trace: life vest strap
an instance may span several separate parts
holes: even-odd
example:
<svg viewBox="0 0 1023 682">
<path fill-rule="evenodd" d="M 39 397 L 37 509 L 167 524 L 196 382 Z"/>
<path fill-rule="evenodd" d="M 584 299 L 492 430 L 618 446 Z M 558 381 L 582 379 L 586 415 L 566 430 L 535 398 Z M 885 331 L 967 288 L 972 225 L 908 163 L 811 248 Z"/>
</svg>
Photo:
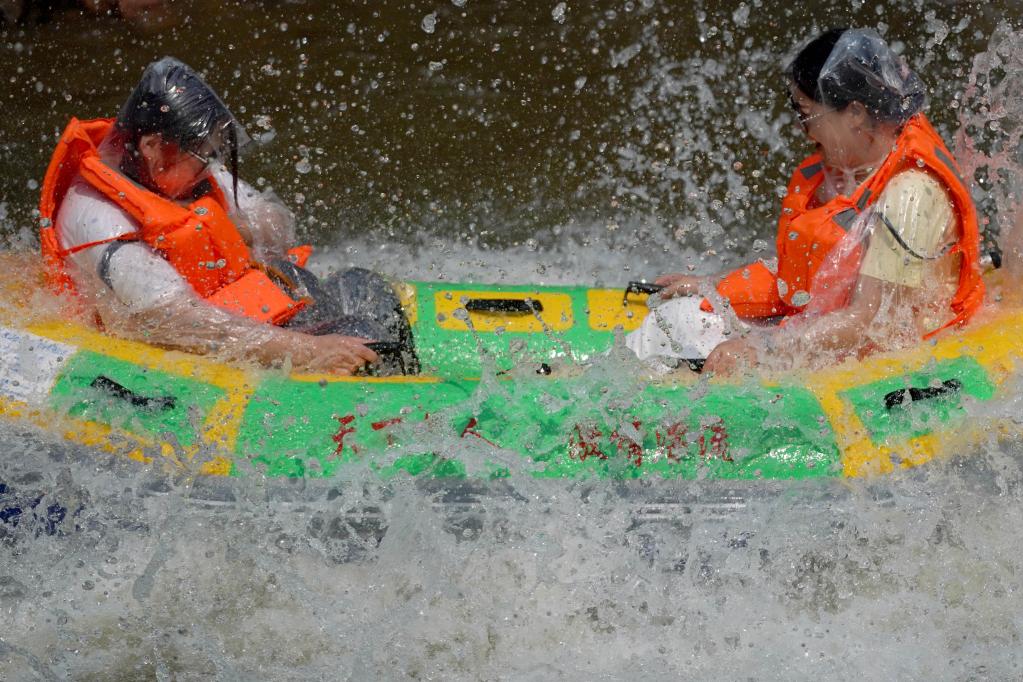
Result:
<svg viewBox="0 0 1023 682">
<path fill-rule="evenodd" d="M 58 252 L 61 257 L 73 255 L 93 247 L 118 241 L 137 241 L 139 238 L 137 231 L 99 240 L 88 242 L 64 249 L 60 249 Z"/>
<path fill-rule="evenodd" d="M 233 313 L 259 321 L 278 325 L 284 323 L 309 303 L 308 299 L 293 300 L 261 270 L 251 269 L 238 279 L 205 298 L 206 302 Z"/>
</svg>

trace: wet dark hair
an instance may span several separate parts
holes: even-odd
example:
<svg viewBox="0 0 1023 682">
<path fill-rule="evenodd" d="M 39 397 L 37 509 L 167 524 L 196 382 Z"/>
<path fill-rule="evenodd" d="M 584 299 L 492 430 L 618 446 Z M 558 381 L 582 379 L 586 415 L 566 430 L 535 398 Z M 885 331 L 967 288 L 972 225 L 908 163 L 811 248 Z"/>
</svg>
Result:
<svg viewBox="0 0 1023 682">
<path fill-rule="evenodd" d="M 793 81 L 800 91 L 820 104 L 824 101 L 819 85 L 820 74 L 839 39 L 848 28 L 832 28 L 816 37 L 803 47 L 790 64 L 785 74 Z"/>
<path fill-rule="evenodd" d="M 841 111 L 853 102 L 860 102 L 877 121 L 901 124 L 923 108 L 925 100 L 924 88 L 918 77 L 890 50 L 881 38 L 871 31 L 857 31 L 858 35 L 868 33 L 873 36 L 873 42 L 861 42 L 856 51 L 829 67 L 829 73 L 822 79 L 822 73 L 836 47 L 849 28 L 832 28 L 818 35 L 802 48 L 785 72 L 799 90 L 817 102 Z M 893 65 L 905 70 L 901 90 L 892 87 L 889 81 Z"/>
<path fill-rule="evenodd" d="M 199 152 L 205 142 L 218 132 L 223 132 L 222 149 L 231 172 L 236 205 L 238 194 L 238 163 L 240 139 L 245 134 L 227 107 L 197 73 L 184 63 L 172 57 L 164 57 L 146 68 L 138 84 L 122 107 L 115 123 L 115 130 L 122 137 L 125 151 L 121 169 L 134 179 L 145 184 L 144 169 L 139 159 L 139 142 L 141 137 L 148 134 L 159 134 L 163 139 L 175 143 L 184 151 Z"/>
</svg>

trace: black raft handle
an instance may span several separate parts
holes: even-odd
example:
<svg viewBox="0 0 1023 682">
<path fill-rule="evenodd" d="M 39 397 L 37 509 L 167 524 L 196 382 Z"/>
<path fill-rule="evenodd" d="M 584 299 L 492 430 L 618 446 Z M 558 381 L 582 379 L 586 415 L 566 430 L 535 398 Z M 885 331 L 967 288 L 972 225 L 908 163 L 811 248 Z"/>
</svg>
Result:
<svg viewBox="0 0 1023 682">
<path fill-rule="evenodd" d="M 469 299 L 464 306 L 467 311 L 479 313 L 499 313 L 517 315 L 525 315 L 542 312 L 544 307 L 540 301 L 531 299 L 496 299 Z"/>
<path fill-rule="evenodd" d="M 625 289 L 623 296 L 623 305 L 628 305 L 628 297 L 630 293 L 646 294 L 651 295 L 656 293 L 662 290 L 665 286 L 641 281 L 629 281 Z"/>
<path fill-rule="evenodd" d="M 883 397 L 886 410 L 891 410 L 908 402 L 914 402 L 946 396 L 950 394 L 959 392 L 962 388 L 962 383 L 955 379 L 950 379 L 943 382 L 940 386 L 920 388 L 912 387 L 895 390 L 888 393 Z"/>
<path fill-rule="evenodd" d="M 366 342 L 365 346 L 377 354 L 382 359 L 391 358 L 395 360 L 403 376 L 409 374 L 405 363 L 404 354 L 406 346 L 399 342 L 381 341 Z"/>
<path fill-rule="evenodd" d="M 134 406 L 157 411 L 165 411 L 173 409 L 176 405 L 176 398 L 172 396 L 148 397 L 140 395 L 114 380 L 101 374 L 90 383 L 90 387 L 98 389 L 110 395 L 130 403 Z"/>
</svg>

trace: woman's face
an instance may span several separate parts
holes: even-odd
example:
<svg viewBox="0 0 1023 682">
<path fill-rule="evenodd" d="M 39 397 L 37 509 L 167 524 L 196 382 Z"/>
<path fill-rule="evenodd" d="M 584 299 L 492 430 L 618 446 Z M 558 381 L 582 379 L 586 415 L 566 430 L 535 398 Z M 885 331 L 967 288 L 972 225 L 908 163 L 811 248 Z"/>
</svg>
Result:
<svg viewBox="0 0 1023 682">
<path fill-rule="evenodd" d="M 156 190 L 168 198 L 177 199 L 185 196 L 208 175 L 209 167 L 208 160 L 199 155 L 183 150 L 172 142 L 164 141 L 159 135 L 145 135 L 140 141 L 140 151 Z"/>
<path fill-rule="evenodd" d="M 866 144 L 864 135 L 865 110 L 855 102 L 840 112 L 814 100 L 793 84 L 790 89 L 790 99 L 799 121 L 807 136 L 815 143 L 826 164 L 834 168 L 856 168 L 870 161 L 861 159 Z"/>
</svg>

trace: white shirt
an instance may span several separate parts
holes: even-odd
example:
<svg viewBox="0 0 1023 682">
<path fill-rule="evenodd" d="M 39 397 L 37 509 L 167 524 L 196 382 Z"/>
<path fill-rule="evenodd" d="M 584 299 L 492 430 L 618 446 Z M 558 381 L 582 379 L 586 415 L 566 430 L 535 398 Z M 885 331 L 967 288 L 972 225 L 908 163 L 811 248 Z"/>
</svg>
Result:
<svg viewBox="0 0 1023 682">
<path fill-rule="evenodd" d="M 124 242 L 110 257 L 107 272 L 107 282 L 120 302 L 133 311 L 148 310 L 178 298 L 192 295 L 192 288 L 172 265 L 141 241 Z M 56 220 L 56 228 L 61 247 L 70 249 L 78 245 L 105 240 L 136 232 L 138 228 L 136 221 L 120 207 L 79 178 L 73 182 L 61 204 Z M 72 274 L 77 284 L 99 292 L 107 284 L 101 281 L 99 270 L 104 253 L 111 244 L 105 243 L 71 254 Z M 239 179 L 238 188 L 238 204 L 243 213 L 257 208 L 264 199 L 263 195 L 250 185 Z M 232 180 L 229 171 L 222 165 L 213 166 L 213 178 L 233 203 Z"/>
</svg>

